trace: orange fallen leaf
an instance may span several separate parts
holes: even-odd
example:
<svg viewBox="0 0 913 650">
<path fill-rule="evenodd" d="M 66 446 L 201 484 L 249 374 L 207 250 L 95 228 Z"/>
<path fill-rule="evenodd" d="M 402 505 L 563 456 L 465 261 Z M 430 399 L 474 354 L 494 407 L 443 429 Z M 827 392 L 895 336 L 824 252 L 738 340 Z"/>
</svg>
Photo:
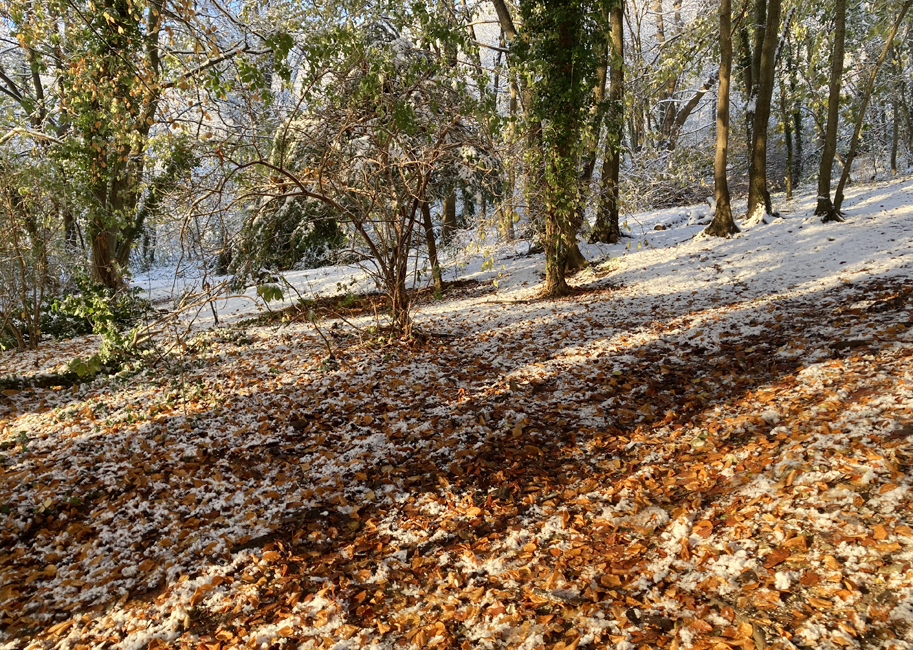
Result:
<svg viewBox="0 0 913 650">
<path fill-rule="evenodd" d="M 833 570 L 841 570 L 842 566 L 833 556 L 829 555 L 824 557 L 824 563 L 827 568 Z"/>
<path fill-rule="evenodd" d="M 787 559 L 791 554 L 789 549 L 780 547 L 774 550 L 766 558 L 763 566 L 768 569 L 778 565 Z"/>
<path fill-rule="evenodd" d="M 703 538 L 707 538 L 712 534 L 713 530 L 713 526 L 711 522 L 707 520 L 703 520 L 698 522 L 694 525 L 694 533 Z"/>
</svg>

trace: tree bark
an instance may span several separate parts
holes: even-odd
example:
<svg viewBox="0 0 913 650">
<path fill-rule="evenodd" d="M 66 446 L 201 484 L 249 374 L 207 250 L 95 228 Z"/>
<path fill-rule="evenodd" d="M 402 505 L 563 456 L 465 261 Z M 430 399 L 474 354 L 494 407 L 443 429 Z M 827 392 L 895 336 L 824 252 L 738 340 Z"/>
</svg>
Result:
<svg viewBox="0 0 913 650">
<path fill-rule="evenodd" d="M 439 292 L 443 290 L 442 276 L 438 258 L 429 203 L 423 202 L 421 206 L 421 210 L 426 241 L 429 257 L 429 262 L 432 269 L 432 276 L 435 290 Z"/>
<path fill-rule="evenodd" d="M 822 154 L 819 171 L 817 203 L 815 214 L 822 217 L 824 222 L 843 220 L 835 210 L 831 198 L 831 181 L 833 164 L 836 152 L 841 82 L 843 72 L 845 32 L 846 0 L 836 0 L 834 42 L 830 75 L 827 120 Z"/>
<path fill-rule="evenodd" d="M 610 86 L 608 98 L 607 131 L 596 223 L 589 240 L 592 243 L 616 243 L 620 240 L 619 207 L 619 176 L 624 120 L 623 108 L 624 96 L 624 72 L 623 5 L 616 1 L 610 12 L 611 43 L 609 65 L 610 73 Z"/>
<path fill-rule="evenodd" d="M 716 149 L 714 161 L 714 177 L 716 208 L 714 218 L 705 231 L 706 235 L 728 237 L 739 232 L 732 215 L 730 194 L 727 177 L 727 162 L 729 131 L 729 105 L 732 57 L 731 16 L 731 0 L 721 0 L 719 12 L 720 36 L 720 62 L 717 109 L 716 136 Z"/>
<path fill-rule="evenodd" d="M 450 190 L 445 197 L 443 201 L 442 212 L 442 222 L 441 239 L 443 243 L 448 244 L 452 241 L 457 225 L 456 214 L 456 190 Z"/>
<path fill-rule="evenodd" d="M 907 12 L 912 4 L 913 0 L 906 0 L 902 6 L 899 14 L 889 34 L 881 54 L 876 62 L 865 87 L 856 119 L 855 127 L 841 177 L 835 192 L 834 207 L 835 212 L 839 215 L 844 197 L 843 191 L 849 178 L 852 164 L 856 154 L 860 135 L 864 122 L 865 112 L 871 97 L 878 71 L 884 62 Z"/>
<path fill-rule="evenodd" d="M 891 169 L 893 176 L 898 174 L 897 158 L 899 139 L 899 124 L 898 115 L 899 111 L 896 96 L 892 100 L 892 137 L 890 161 Z"/>
<path fill-rule="evenodd" d="M 898 173 L 897 158 L 900 135 L 900 107 L 903 100 L 903 85 L 902 70 L 898 62 L 898 58 L 896 49 L 893 45 L 889 54 L 892 63 L 892 67 L 895 78 L 894 86 L 894 92 L 891 100 L 892 108 L 892 129 L 891 158 L 890 163 L 893 176 Z"/>
<path fill-rule="evenodd" d="M 760 87 L 761 70 L 762 66 L 761 59 L 765 37 L 767 18 L 767 0 L 753 0 L 753 15 L 754 29 L 752 33 L 752 41 L 749 49 L 747 30 L 744 35 L 743 47 L 750 62 L 749 72 L 745 79 L 748 86 L 748 104 L 745 115 L 746 123 L 746 133 L 749 155 L 750 157 L 754 146 L 754 129 L 757 100 Z M 751 157 L 748 164 L 751 165 Z"/>
<path fill-rule="evenodd" d="M 518 32 L 505 0 L 492 0 L 500 26 L 508 46 L 512 45 L 518 38 Z M 508 57 L 509 68 L 512 72 L 511 78 L 513 84 L 515 79 L 519 81 L 517 89 L 522 111 L 526 117 L 532 105 L 533 99 L 531 91 L 521 71 L 515 69 L 510 57 Z M 527 216 L 532 220 L 531 207 L 535 193 L 534 189 L 538 183 L 541 170 L 526 165 L 523 192 L 526 199 Z M 541 123 L 529 123 L 527 135 L 527 145 L 531 150 L 541 146 Z M 532 157 L 541 160 L 541 155 Z"/>
<path fill-rule="evenodd" d="M 756 98 L 753 126 L 753 138 L 749 176 L 748 218 L 752 218 L 762 207 L 767 214 L 773 214 L 767 184 L 767 139 L 776 64 L 776 55 L 779 33 L 779 26 L 782 0 L 768 0 L 766 27 L 760 59 L 759 80 Z"/>
<path fill-rule="evenodd" d="M 753 85 L 754 81 L 752 75 L 752 57 L 748 27 L 745 20 L 742 23 L 738 31 L 739 59 L 739 63 L 738 68 L 741 74 L 744 96 L 749 99 L 751 98 Z M 751 135 L 751 120 L 752 116 L 746 109 L 745 124 L 746 150 L 750 152 L 752 140 Z"/>
<path fill-rule="evenodd" d="M 790 91 L 792 102 L 790 106 L 790 116 L 795 146 L 792 166 L 789 172 L 793 188 L 801 181 L 803 170 L 803 140 L 802 117 L 799 103 L 797 101 L 797 93 L 798 83 L 793 49 L 790 43 L 787 53 L 786 65 L 788 70 Z"/>
<path fill-rule="evenodd" d="M 786 185 L 786 196 L 787 200 L 791 200 L 793 195 L 793 175 L 792 175 L 794 152 L 792 123 L 789 110 L 785 84 L 780 84 L 780 100 L 781 118 L 783 126 L 787 158 L 786 163 L 786 173 L 785 177 Z"/>
</svg>

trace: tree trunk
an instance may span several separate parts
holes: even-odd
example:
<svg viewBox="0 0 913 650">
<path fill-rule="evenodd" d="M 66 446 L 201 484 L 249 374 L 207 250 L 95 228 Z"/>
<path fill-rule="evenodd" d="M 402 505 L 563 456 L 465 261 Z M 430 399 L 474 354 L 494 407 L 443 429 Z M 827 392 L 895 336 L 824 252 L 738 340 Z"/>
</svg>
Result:
<svg viewBox="0 0 913 650">
<path fill-rule="evenodd" d="M 516 184 L 516 176 L 514 164 L 510 163 L 507 170 L 507 184 L 504 190 L 505 199 L 502 203 L 502 216 L 504 220 L 503 230 L 508 241 L 512 241 L 515 237 L 514 228 L 515 209 L 514 204 L 514 196 Z M 519 88 L 514 75 L 511 71 L 509 89 L 509 110 L 510 120 L 508 130 L 508 137 L 512 146 L 515 136 L 515 121 L 517 113 Z"/>
<path fill-rule="evenodd" d="M 492 0 L 500 26 L 508 46 L 512 46 L 518 37 L 518 32 L 505 0 Z M 532 105 L 533 99 L 531 91 L 522 72 L 515 69 L 511 57 L 508 57 L 508 63 L 511 74 L 512 83 L 515 83 L 515 79 L 519 80 L 517 89 L 523 113 L 528 117 L 528 113 Z M 523 193 L 526 199 L 527 217 L 533 220 L 531 208 L 534 202 L 535 190 L 540 180 L 541 170 L 528 165 L 525 170 Z M 527 135 L 527 146 L 531 150 L 541 146 L 541 123 L 531 123 Z M 531 158 L 541 160 L 543 156 L 539 155 Z M 512 86 L 512 101 L 515 90 Z M 511 211 L 511 219 L 514 217 Z"/>
<path fill-rule="evenodd" d="M 546 110 L 555 115 L 547 134 L 540 130 L 535 131 L 540 149 L 548 158 L 543 158 L 546 193 L 545 231 L 546 279 L 545 296 L 556 297 L 571 293 L 563 274 L 568 265 L 568 254 L 572 245 L 576 245 L 576 234 L 572 226 L 576 214 L 578 187 L 577 158 L 579 154 L 578 143 L 581 136 L 579 111 L 581 107 L 575 98 L 574 47 L 580 35 L 581 19 L 580 8 L 569 2 L 549 9 L 549 15 L 554 35 L 554 49 L 548 54 L 547 70 L 542 81 L 544 92 L 537 93 L 537 113 Z M 549 30 L 540 31 L 543 37 Z"/>
<path fill-rule="evenodd" d="M 617 243 L 620 239 L 619 210 L 619 174 L 622 149 L 621 145 L 624 121 L 624 72 L 623 7 L 620 2 L 614 4 L 610 12 L 611 45 L 609 62 L 610 85 L 608 98 L 606 143 L 604 152 L 599 201 L 596 223 L 589 240 L 592 243 Z"/>
<path fill-rule="evenodd" d="M 100 228 L 93 237 L 91 243 L 91 276 L 93 281 L 115 290 L 121 286 L 122 278 L 116 267 L 115 258 L 116 230 L 108 228 Z"/>
<path fill-rule="evenodd" d="M 797 94 L 798 83 L 792 43 L 788 45 L 786 62 L 789 78 L 789 83 L 791 99 L 789 116 L 792 121 L 792 131 L 794 138 L 795 147 L 792 166 L 789 171 L 791 182 L 793 187 L 797 186 L 801 181 L 803 170 L 803 154 L 802 121 L 800 106 L 797 100 Z"/>
<path fill-rule="evenodd" d="M 749 154 L 749 168 L 753 164 L 751 156 L 754 146 L 754 135 L 755 115 L 758 95 L 760 87 L 761 70 L 762 66 L 761 59 L 765 37 L 767 18 L 767 0 L 753 0 L 753 28 L 751 46 L 749 46 L 747 29 L 744 35 L 743 48 L 749 62 L 749 72 L 746 76 L 746 82 L 748 86 L 748 102 L 745 115 L 746 125 L 746 135 Z"/>
<path fill-rule="evenodd" d="M 731 0 L 721 0 L 719 12 L 720 36 L 720 61 L 717 115 L 716 151 L 714 161 L 714 177 L 716 209 L 713 221 L 704 231 L 707 235 L 728 237 L 739 232 L 732 215 L 730 194 L 727 177 L 727 160 L 729 133 L 729 105 L 732 57 L 731 16 Z"/>
<path fill-rule="evenodd" d="M 893 176 L 898 173 L 897 158 L 900 134 L 900 106 L 903 101 L 903 82 L 902 71 L 898 61 L 896 49 L 893 45 L 889 55 L 891 59 L 893 72 L 895 77 L 894 90 L 891 101 L 892 107 L 892 129 L 891 158 L 890 163 Z"/>
<path fill-rule="evenodd" d="M 841 82 L 843 71 L 845 32 L 846 0 L 836 0 L 835 9 L 835 26 L 833 50 L 829 84 L 827 119 L 823 148 L 819 171 L 817 203 L 815 214 L 822 217 L 824 222 L 835 221 L 842 221 L 831 200 L 831 181 L 833 164 L 836 152 Z"/>
<path fill-rule="evenodd" d="M 76 221 L 72 211 L 68 206 L 61 209 L 65 240 L 65 250 L 69 253 L 75 253 L 78 249 L 78 237 Z"/>
<path fill-rule="evenodd" d="M 856 154 L 860 135 L 864 122 L 865 111 L 868 105 L 879 69 L 886 59 L 889 50 L 892 45 L 901 24 L 909 8 L 913 4 L 913 0 L 906 0 L 902 6 L 899 14 L 886 41 L 885 46 L 870 75 L 863 93 L 849 150 L 839 183 L 835 192 L 834 207 L 835 212 L 839 215 L 844 197 L 843 192 L 850 175 L 851 167 Z"/>
<path fill-rule="evenodd" d="M 429 260 L 432 270 L 432 274 L 435 290 L 439 292 L 443 290 L 442 276 L 437 254 L 436 242 L 434 237 L 433 226 L 430 210 L 430 206 L 427 202 L 423 202 L 421 208 L 427 248 L 429 256 Z"/>
<path fill-rule="evenodd" d="M 591 131 L 587 148 L 582 158 L 580 178 L 583 191 L 578 209 L 581 218 L 584 213 L 588 192 L 596 162 L 599 142 L 601 136 L 602 124 L 605 113 L 603 103 L 605 98 L 609 53 L 609 44 L 610 34 L 606 34 L 606 41 L 605 48 L 597 65 L 597 82 L 593 90 L 593 94 L 595 109 L 592 114 Z"/>
<path fill-rule="evenodd" d="M 564 232 L 558 219 L 550 213 L 545 220 L 545 236 L 546 277 L 545 296 L 556 297 L 566 295 L 571 291 L 565 279 L 566 257 L 566 250 L 563 239 Z"/>
<path fill-rule="evenodd" d="M 789 113 L 785 84 L 780 84 L 780 104 L 787 158 L 786 163 L 786 173 L 785 177 L 786 187 L 786 196 L 787 200 L 791 200 L 793 195 L 793 178 L 792 174 L 793 164 L 794 149 L 791 117 Z"/>
<path fill-rule="evenodd" d="M 776 64 L 776 56 L 782 0 L 769 0 L 767 11 L 767 20 L 760 60 L 759 74 L 760 78 L 757 89 L 753 127 L 753 139 L 749 175 L 749 191 L 747 217 L 751 220 L 762 208 L 767 215 L 773 214 L 767 184 L 767 166 L 766 162 L 768 126 L 770 115 Z"/>
<path fill-rule="evenodd" d="M 597 80 L 593 90 L 594 109 L 592 113 L 591 131 L 588 135 L 589 141 L 582 157 L 580 177 L 580 184 L 581 190 L 574 225 L 575 231 L 581 227 L 585 219 L 585 211 L 589 198 L 593 172 L 596 164 L 598 147 L 605 115 L 605 108 L 604 104 L 608 73 L 608 63 L 610 55 L 610 46 L 611 32 L 608 28 L 604 34 L 605 40 L 605 48 L 601 50 L 596 74 Z M 580 251 L 575 240 L 569 251 L 566 270 L 571 271 L 584 268 L 587 264 L 587 260 Z M 609 26 L 608 16 L 604 16 L 607 28 Z"/>
<path fill-rule="evenodd" d="M 450 190 L 445 197 L 443 201 L 442 212 L 442 222 L 441 239 L 444 244 L 449 244 L 452 240 L 457 226 L 456 213 L 456 190 Z"/>
<path fill-rule="evenodd" d="M 890 163 L 892 174 L 896 176 L 898 172 L 897 163 L 897 158 L 899 138 L 898 102 L 897 102 L 896 95 L 892 100 L 892 137 Z"/>
<path fill-rule="evenodd" d="M 675 88 L 675 79 L 671 75 L 663 83 L 664 87 L 660 93 L 659 114 L 657 121 L 660 127 L 660 133 L 662 140 L 668 143 L 671 134 L 676 113 L 675 105 L 673 100 Z M 660 48 L 666 42 L 664 17 L 662 0 L 653 0 L 652 9 L 654 13 L 656 25 L 656 40 Z"/>
</svg>

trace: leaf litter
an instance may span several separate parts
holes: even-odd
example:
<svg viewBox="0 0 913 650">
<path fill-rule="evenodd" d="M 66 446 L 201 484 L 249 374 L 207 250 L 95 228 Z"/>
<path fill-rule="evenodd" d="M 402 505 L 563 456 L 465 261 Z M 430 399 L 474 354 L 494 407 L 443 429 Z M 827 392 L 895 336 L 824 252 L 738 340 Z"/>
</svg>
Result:
<svg viewBox="0 0 913 650">
<path fill-rule="evenodd" d="M 531 300 L 536 260 L 515 257 L 514 289 L 473 290 L 423 308 L 418 323 L 432 334 L 414 342 L 383 343 L 340 326 L 331 333 L 338 367 L 325 366 L 325 346 L 305 321 L 200 333 L 179 372 L 153 371 L 127 379 L 109 378 L 69 389 L 10 391 L 0 399 L 3 435 L 0 548 L 0 630 L 3 648 L 517 648 L 913 648 L 913 329 L 913 286 L 910 275 L 913 211 L 903 203 L 910 180 L 893 185 L 898 207 L 827 229 L 799 216 L 755 228 L 734 241 L 685 240 L 621 258 L 578 275 L 579 294 L 560 301 Z M 830 234 L 858 242 L 852 265 L 808 267 L 815 251 Z M 26 373 L 31 365 L 50 368 L 49 345 L 36 357 L 3 355 L 4 370 Z M 737 265 L 764 247 L 764 270 Z M 817 236 L 790 237 L 797 223 Z M 869 195 L 857 190 L 856 204 L 863 212 Z"/>
</svg>

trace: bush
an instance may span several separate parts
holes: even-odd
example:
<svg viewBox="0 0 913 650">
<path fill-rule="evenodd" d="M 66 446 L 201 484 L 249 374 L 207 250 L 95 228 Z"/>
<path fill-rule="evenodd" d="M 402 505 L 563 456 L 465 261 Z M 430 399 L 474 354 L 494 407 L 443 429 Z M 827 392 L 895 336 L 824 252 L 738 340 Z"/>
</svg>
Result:
<svg viewBox="0 0 913 650">
<path fill-rule="evenodd" d="M 334 254 L 344 241 L 343 230 L 325 207 L 303 197 L 287 197 L 280 200 L 269 201 L 257 207 L 252 218 L 241 232 L 238 240 L 231 252 L 231 260 L 226 269 L 236 277 L 236 284 L 243 287 L 249 279 L 255 279 L 261 269 L 289 270 L 293 268 L 315 268 L 334 263 Z"/>
<path fill-rule="evenodd" d="M 135 287 L 116 291 L 82 278 L 76 280 L 78 292 L 53 301 L 49 309 L 45 311 L 46 321 L 43 325 L 43 332 L 58 339 L 93 333 L 104 334 L 113 330 L 120 331 L 131 327 L 144 318 L 152 311 L 151 302 L 141 297 L 142 290 Z"/>
</svg>

